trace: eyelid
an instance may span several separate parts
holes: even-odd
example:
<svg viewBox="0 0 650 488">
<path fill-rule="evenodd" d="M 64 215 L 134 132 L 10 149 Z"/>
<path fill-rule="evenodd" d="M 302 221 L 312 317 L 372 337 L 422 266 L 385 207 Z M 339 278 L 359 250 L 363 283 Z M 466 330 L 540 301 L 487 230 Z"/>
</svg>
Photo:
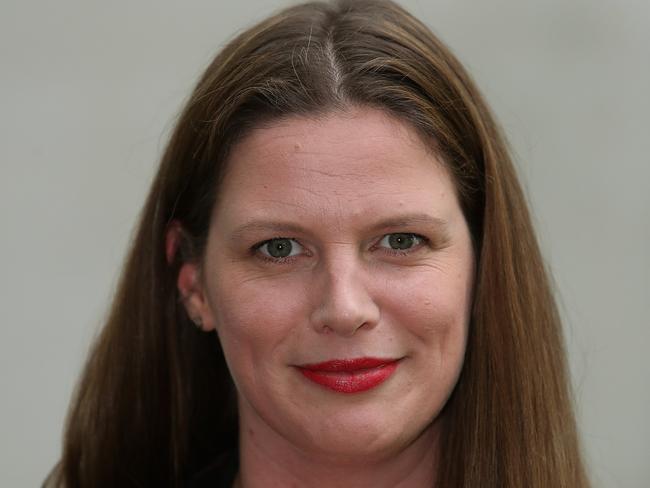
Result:
<svg viewBox="0 0 650 488">
<path fill-rule="evenodd" d="M 298 251 L 303 251 L 304 253 L 305 248 L 299 241 L 294 238 L 278 236 L 263 241 L 256 244 L 251 248 L 255 252 L 259 251 L 264 259 L 268 261 L 277 262 L 283 262 L 289 260 L 294 259 L 301 253 L 293 254 L 293 246 L 292 248 L 292 253 L 289 255 L 282 258 L 277 258 L 272 256 L 267 252 L 262 251 L 264 246 L 275 240 L 287 240 L 291 241 L 293 245 L 299 247 Z"/>
<path fill-rule="evenodd" d="M 402 255 L 411 253 L 416 252 L 421 249 L 423 245 L 426 245 L 430 243 L 430 239 L 422 235 L 412 232 L 394 232 L 385 234 L 380 238 L 375 247 L 380 247 L 391 254 L 395 254 Z M 414 246 L 407 249 L 393 249 L 389 246 L 380 246 L 381 242 L 385 239 L 393 235 L 397 235 L 398 234 L 412 236 L 417 240 Z"/>
<path fill-rule="evenodd" d="M 297 239 L 283 236 L 278 236 L 262 241 L 252 246 L 251 249 L 254 254 L 258 254 L 260 258 L 268 262 L 280 264 L 295 260 L 305 253 L 306 249 Z M 382 235 L 375 245 L 372 246 L 371 251 L 380 248 L 385 252 L 392 255 L 402 256 L 415 253 L 421 250 L 423 246 L 430 244 L 430 239 L 420 234 L 412 232 L 393 232 Z M 282 258 L 277 258 L 272 256 L 263 250 L 264 246 L 275 240 L 288 240 L 292 242 L 293 246 L 297 246 L 295 254 L 293 247 L 291 254 Z M 397 234 L 407 235 L 414 237 L 416 241 L 413 247 L 404 250 L 390 248 L 390 246 L 380 246 L 381 242 L 388 237 Z"/>
</svg>

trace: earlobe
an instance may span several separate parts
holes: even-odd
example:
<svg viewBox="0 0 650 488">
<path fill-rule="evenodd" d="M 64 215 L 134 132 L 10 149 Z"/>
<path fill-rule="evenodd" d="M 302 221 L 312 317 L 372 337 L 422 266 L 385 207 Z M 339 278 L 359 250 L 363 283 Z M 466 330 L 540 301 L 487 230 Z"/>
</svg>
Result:
<svg viewBox="0 0 650 488">
<path fill-rule="evenodd" d="M 187 313 L 191 321 L 199 328 L 204 331 L 212 331 L 214 327 L 209 305 L 205 295 L 203 285 L 200 279 L 200 272 L 197 264 L 191 262 L 187 262 L 182 264 L 179 270 L 177 283 L 178 289 Z"/>
</svg>

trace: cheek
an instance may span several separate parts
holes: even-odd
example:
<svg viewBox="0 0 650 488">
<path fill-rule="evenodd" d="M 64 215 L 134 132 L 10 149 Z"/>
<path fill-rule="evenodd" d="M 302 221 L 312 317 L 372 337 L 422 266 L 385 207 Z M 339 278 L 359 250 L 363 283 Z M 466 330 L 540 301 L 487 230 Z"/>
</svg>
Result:
<svg viewBox="0 0 650 488">
<path fill-rule="evenodd" d="M 283 345 L 287 344 L 293 335 L 298 334 L 298 326 L 303 302 L 300 290 L 304 288 L 293 285 L 239 277 L 234 273 L 224 273 L 231 278 L 226 281 L 218 281 L 211 287 L 210 300 L 217 330 L 225 353 L 234 367 L 253 368 L 253 361 L 258 363 L 282 352 Z"/>
<path fill-rule="evenodd" d="M 400 317 L 401 324 L 410 329 L 417 336 L 420 332 L 424 335 L 434 334 L 457 324 L 465 324 L 468 320 L 471 301 L 471 284 L 470 273 L 465 270 L 461 272 L 454 272 L 429 268 L 413 272 L 401 279 L 388 280 L 380 293 L 383 298 L 384 308 L 387 313 L 394 314 Z"/>
<path fill-rule="evenodd" d="M 384 294 L 383 319 L 391 323 L 406 336 L 409 351 L 422 367 L 424 362 L 428 365 L 419 371 L 436 372 L 435 376 L 444 383 L 451 381 L 458 375 L 463 361 L 467 337 L 471 303 L 471 269 L 453 272 L 439 269 L 426 268 L 400 281 L 402 286 L 394 286 Z"/>
</svg>

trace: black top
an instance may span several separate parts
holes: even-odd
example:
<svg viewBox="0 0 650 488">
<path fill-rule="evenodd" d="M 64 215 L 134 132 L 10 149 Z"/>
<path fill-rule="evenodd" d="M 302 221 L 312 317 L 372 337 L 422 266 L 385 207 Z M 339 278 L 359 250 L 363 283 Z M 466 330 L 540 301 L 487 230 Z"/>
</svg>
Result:
<svg viewBox="0 0 650 488">
<path fill-rule="evenodd" d="M 186 488 L 231 488 L 235 480 L 239 468 L 238 455 L 237 451 L 229 451 L 218 458 L 210 465 L 193 476 L 186 484 Z"/>
</svg>

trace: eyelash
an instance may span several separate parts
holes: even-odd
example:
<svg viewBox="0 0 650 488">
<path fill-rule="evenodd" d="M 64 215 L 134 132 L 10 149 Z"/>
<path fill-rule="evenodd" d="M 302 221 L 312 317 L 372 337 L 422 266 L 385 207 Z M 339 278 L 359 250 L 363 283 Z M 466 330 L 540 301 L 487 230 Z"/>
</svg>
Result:
<svg viewBox="0 0 650 488">
<path fill-rule="evenodd" d="M 415 233 L 401 232 L 399 233 L 391 233 L 383 235 L 379 242 L 383 241 L 387 237 L 393 235 L 402 235 L 411 236 L 415 238 L 418 242 L 412 247 L 404 250 L 387 248 L 386 247 L 382 248 L 384 251 L 397 256 L 404 256 L 418 251 L 425 245 L 429 244 L 429 239 L 421 235 Z M 379 248 L 376 244 L 373 249 Z"/>
<path fill-rule="evenodd" d="M 275 240 L 285 239 L 293 241 L 298 243 L 298 241 L 292 238 L 278 236 L 274 238 L 263 241 L 254 245 L 251 249 L 254 255 L 267 262 L 275 264 L 283 264 L 295 261 L 298 256 L 289 256 L 281 258 L 275 258 L 267 256 L 258 251 L 260 248 L 269 243 Z"/>
<path fill-rule="evenodd" d="M 401 250 L 388 248 L 381 248 L 387 253 L 394 256 L 405 256 L 416 252 L 426 245 L 430 245 L 430 239 L 417 233 L 400 232 L 398 233 L 393 233 L 385 234 L 379 239 L 378 243 L 372 246 L 372 250 L 377 249 L 379 244 L 385 237 L 398 234 L 411 236 L 418 240 L 417 244 L 410 248 L 405 250 Z M 284 239 L 296 242 L 302 247 L 304 247 L 295 239 L 287 237 L 282 237 L 278 236 L 255 244 L 251 249 L 252 253 L 264 261 L 276 264 L 286 264 L 294 261 L 300 256 L 289 256 L 281 258 L 273 258 L 259 252 L 260 248 L 273 241 L 279 239 Z"/>
</svg>

